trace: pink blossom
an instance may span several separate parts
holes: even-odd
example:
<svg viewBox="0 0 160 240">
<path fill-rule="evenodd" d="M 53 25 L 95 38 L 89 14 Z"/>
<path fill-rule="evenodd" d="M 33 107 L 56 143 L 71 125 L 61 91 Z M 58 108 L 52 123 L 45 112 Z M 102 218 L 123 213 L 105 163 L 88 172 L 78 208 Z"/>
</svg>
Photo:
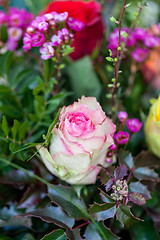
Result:
<svg viewBox="0 0 160 240">
<path fill-rule="evenodd" d="M 150 35 L 148 34 L 144 41 L 145 46 L 149 48 L 153 48 L 159 46 L 160 46 L 160 38 L 156 36 Z"/>
<path fill-rule="evenodd" d="M 59 125 L 53 129 L 51 143 L 50 148 L 50 152 L 45 148 L 39 150 L 42 160 L 51 173 L 59 177 L 63 180 L 69 183 L 74 184 L 91 184 L 95 183 L 98 174 L 100 170 L 99 164 L 103 165 L 105 164 L 106 156 L 109 146 L 113 145 L 113 135 L 115 131 L 116 127 L 109 118 L 107 118 L 101 107 L 95 98 L 91 97 L 83 97 L 77 101 L 79 102 L 74 102 L 74 104 L 67 107 L 63 107 L 60 114 L 59 119 Z"/>
<path fill-rule="evenodd" d="M 145 61 L 148 56 L 148 50 L 147 49 L 143 49 L 138 47 L 138 48 L 135 49 L 131 54 L 132 58 L 138 63 Z"/>
<path fill-rule="evenodd" d="M 53 46 L 59 46 L 61 43 L 63 39 L 62 35 L 58 34 L 60 35 L 53 35 L 51 38 L 51 39 Z"/>
<path fill-rule="evenodd" d="M 130 132 L 134 133 L 139 131 L 141 129 L 142 125 L 142 123 L 136 118 L 132 119 L 128 119 L 126 123 L 127 126 L 130 131 Z"/>
<path fill-rule="evenodd" d="M 128 116 L 127 112 L 123 111 L 120 111 L 118 114 L 118 119 L 120 123 L 124 123 L 128 117 Z"/>
<path fill-rule="evenodd" d="M 143 41 L 146 37 L 147 33 L 145 29 L 141 28 L 135 28 L 134 32 L 134 36 L 136 40 L 141 41 Z"/>
<path fill-rule="evenodd" d="M 81 21 L 79 21 L 79 20 L 72 17 L 69 17 L 67 23 L 68 25 L 72 30 L 78 32 L 76 31 L 80 31 L 85 27 L 85 23 Z"/>
<path fill-rule="evenodd" d="M 21 38 L 23 34 L 23 32 L 21 28 L 15 27 L 12 27 L 8 28 L 8 36 L 10 40 L 19 41 Z"/>
<path fill-rule="evenodd" d="M 5 24 L 7 24 L 8 20 L 8 17 L 5 12 L 1 11 L 0 12 L 0 25 Z"/>
<path fill-rule="evenodd" d="M 32 41 L 32 46 L 34 47 L 38 47 L 42 45 L 43 45 L 44 41 L 45 43 L 45 38 L 44 34 L 39 31 L 35 31 L 37 32 L 33 33 L 31 37 Z"/>
<path fill-rule="evenodd" d="M 118 132 L 115 134 L 114 135 L 115 142 L 120 145 L 123 145 L 127 143 L 129 139 L 129 135 L 128 132 L 118 131 L 120 132 Z"/>
<path fill-rule="evenodd" d="M 46 44 L 45 42 L 41 48 L 40 47 L 41 59 L 46 60 L 52 57 L 53 56 L 55 51 L 53 47 L 52 48 L 52 43 L 50 42 L 46 42 Z"/>
<path fill-rule="evenodd" d="M 51 12 L 51 13 L 53 16 L 53 18 L 56 23 L 65 21 L 68 17 L 68 12 L 59 13 L 55 12 Z"/>
</svg>

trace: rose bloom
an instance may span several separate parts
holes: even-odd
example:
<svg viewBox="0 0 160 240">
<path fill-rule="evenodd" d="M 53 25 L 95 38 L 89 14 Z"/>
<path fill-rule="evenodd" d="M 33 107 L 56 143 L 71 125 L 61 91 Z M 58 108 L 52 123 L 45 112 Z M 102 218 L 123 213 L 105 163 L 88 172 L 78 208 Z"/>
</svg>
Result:
<svg viewBox="0 0 160 240">
<path fill-rule="evenodd" d="M 153 99 L 152 101 L 152 105 L 150 109 L 150 111 L 145 124 L 145 132 L 146 140 L 148 144 L 149 148 L 156 156 L 160 158 L 160 97 L 159 95 L 158 99 Z"/>
<path fill-rule="evenodd" d="M 59 118 L 59 124 L 53 129 L 52 133 L 52 137 L 50 147 L 50 151 L 46 148 L 43 147 L 39 150 L 42 160 L 50 172 L 54 175 L 71 184 L 94 184 L 97 176 L 100 170 L 100 166 L 98 164 L 104 165 L 107 151 L 110 146 L 114 144 L 113 137 L 116 127 L 109 118 L 107 118 L 100 105 L 94 97 L 87 97 L 81 96 L 83 97 L 72 105 L 62 108 Z M 36 149 L 40 148 L 39 144 Z"/>
<path fill-rule="evenodd" d="M 72 45 L 75 49 L 73 53 L 70 54 L 71 58 L 75 60 L 80 58 L 86 55 L 91 55 L 94 50 L 96 47 L 101 45 L 102 40 L 104 33 L 104 25 L 103 20 L 101 15 L 101 11 L 102 9 L 100 3 L 99 3 L 95 1 L 67 1 L 62 0 L 64 1 L 55 1 L 50 3 L 46 8 L 44 12 L 47 13 L 51 13 L 49 12 L 55 11 L 59 13 L 64 12 L 68 12 L 68 17 L 72 17 L 81 21 L 86 24 L 82 31 L 78 32 L 75 33 L 74 39 L 75 39 L 73 44 Z"/>
</svg>

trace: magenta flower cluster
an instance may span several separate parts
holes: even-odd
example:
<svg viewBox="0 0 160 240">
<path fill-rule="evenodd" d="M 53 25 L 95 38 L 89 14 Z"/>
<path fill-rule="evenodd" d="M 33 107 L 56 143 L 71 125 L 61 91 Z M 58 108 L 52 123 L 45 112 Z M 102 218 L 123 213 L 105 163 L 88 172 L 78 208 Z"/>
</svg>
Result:
<svg viewBox="0 0 160 240">
<path fill-rule="evenodd" d="M 118 120 L 120 125 L 119 126 L 120 130 L 122 127 L 124 128 L 125 126 L 126 125 L 131 134 L 131 136 L 135 133 L 139 131 L 142 127 L 142 123 L 136 118 L 130 119 L 128 119 L 128 115 L 127 112 L 123 111 L 120 111 L 118 114 Z M 116 144 L 120 145 L 124 145 L 125 144 L 129 141 L 130 137 L 129 133 L 126 131 L 122 131 L 123 129 L 121 130 L 118 131 L 118 132 L 114 134 L 114 139 Z M 113 151 L 112 148 L 111 150 Z"/>
<path fill-rule="evenodd" d="M 7 50 L 13 51 L 17 49 L 20 39 L 22 38 L 24 34 L 26 29 L 30 23 L 33 19 L 33 14 L 28 12 L 24 9 L 20 9 L 13 7 L 11 7 L 8 13 L 3 12 L 5 11 L 0 11 L 0 28 L 3 24 L 7 27 L 8 39 L 6 43 L 2 42 L 2 39 L 0 45 L 3 47 L 7 47 Z"/>
<path fill-rule="evenodd" d="M 27 28 L 25 35 L 23 39 L 23 47 L 24 51 L 28 51 L 29 50 L 33 47 L 40 47 L 39 51 L 41 55 L 41 59 L 46 60 L 53 57 L 55 53 L 55 52 L 58 48 L 60 49 L 62 45 L 71 45 L 72 42 L 74 37 L 74 32 L 79 31 L 80 31 L 84 28 L 85 24 L 82 22 L 74 18 L 68 18 L 68 12 L 58 13 L 54 11 L 54 12 L 49 13 L 41 16 L 37 16 L 31 23 Z"/>
<path fill-rule="evenodd" d="M 149 50 L 154 48 L 160 46 L 160 37 L 156 35 L 145 29 L 141 28 L 135 28 L 130 34 L 130 32 L 129 28 L 125 27 L 126 28 L 122 28 L 121 33 L 121 43 L 125 43 L 127 48 L 128 52 L 134 60 L 138 63 L 145 61 L 149 54 Z M 109 43 L 107 47 L 112 51 L 114 58 L 116 55 L 116 53 L 118 44 L 119 32 L 118 28 L 116 28 L 109 36 L 108 41 Z M 122 33 L 126 32 L 128 36 L 126 38 L 124 34 Z"/>
</svg>

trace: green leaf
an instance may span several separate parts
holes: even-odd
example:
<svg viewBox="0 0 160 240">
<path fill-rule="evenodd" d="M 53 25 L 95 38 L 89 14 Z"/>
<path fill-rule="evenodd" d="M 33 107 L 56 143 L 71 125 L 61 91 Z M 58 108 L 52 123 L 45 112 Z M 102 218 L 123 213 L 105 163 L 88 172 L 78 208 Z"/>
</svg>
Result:
<svg viewBox="0 0 160 240">
<path fill-rule="evenodd" d="M 65 230 L 59 229 L 58 230 L 54 230 L 54 231 L 44 236 L 41 240 L 66 240 L 67 238 L 66 239 L 66 235 L 64 231 Z"/>
<path fill-rule="evenodd" d="M 85 56 L 87 57 L 81 58 L 81 59 L 74 62 L 70 65 L 68 69 L 68 73 L 70 78 L 75 97 L 81 97 L 82 95 L 89 96 L 93 96 L 97 98 L 97 100 L 99 99 L 101 92 L 101 90 L 102 88 L 98 78 L 93 68 L 93 66 L 89 57 Z"/>
<path fill-rule="evenodd" d="M 139 193 L 133 193 L 135 192 L 129 194 L 129 200 L 139 205 L 143 205 L 146 204 L 146 201 L 144 197 Z"/>
<path fill-rule="evenodd" d="M 31 234 L 27 233 L 21 240 L 35 240 L 35 239 Z"/>
<path fill-rule="evenodd" d="M 58 111 L 58 112 L 55 117 L 54 121 L 52 123 L 49 127 L 47 133 L 47 135 L 45 137 L 46 142 L 46 146 L 47 148 L 50 142 L 51 137 L 52 135 L 51 134 L 53 129 L 58 121 L 60 112 L 61 112 L 61 107 Z"/>
<path fill-rule="evenodd" d="M 66 187 L 61 185 L 55 186 L 53 187 L 57 189 L 49 188 L 48 189 L 49 196 L 51 200 L 52 201 L 59 205 L 64 209 L 65 209 L 70 216 L 76 219 L 87 219 L 86 215 L 83 210 L 87 211 L 86 207 L 84 202 L 78 198 L 76 193 L 75 193 L 71 187 Z M 64 194 L 61 194 L 62 193 Z"/>
<path fill-rule="evenodd" d="M 105 193 L 100 189 L 100 195 L 103 202 L 110 203 L 114 203 L 115 202 L 109 195 Z"/>
<path fill-rule="evenodd" d="M 86 240 L 104 240 L 104 238 L 101 234 L 101 233 L 98 232 L 95 226 L 96 225 L 90 224 L 89 224 L 86 229 L 84 236 L 85 236 Z M 100 222 L 96 224 L 100 225 L 99 226 L 103 231 L 107 240 L 118 240 L 119 238 L 115 235 L 107 228 L 104 226 L 102 222 Z"/>
<path fill-rule="evenodd" d="M 141 220 L 137 218 L 131 213 L 131 212 L 129 207 L 125 205 L 123 205 L 121 204 L 117 209 L 116 216 L 117 220 L 124 226 L 125 224 L 125 226 L 129 226 L 136 220 Z"/>
<path fill-rule="evenodd" d="M 0 234 L 0 240 L 13 240 L 13 239 L 9 237 L 2 234 Z"/>
<path fill-rule="evenodd" d="M 40 84 L 38 85 L 34 88 L 33 93 L 34 95 L 38 95 L 41 90 L 44 90 L 44 84 Z"/>
<path fill-rule="evenodd" d="M 99 221 L 104 220 L 109 218 L 113 218 L 116 212 L 116 203 L 108 203 L 100 204 L 96 203 L 92 205 L 89 210 L 89 212 L 92 216 L 94 214 L 95 217 L 97 221 Z"/>
<path fill-rule="evenodd" d="M 0 33 L 1 31 L 0 37 L 1 35 L 1 40 L 2 42 L 6 42 L 8 38 L 7 29 L 7 28 L 3 23 L 1 26 L 1 30 Z"/>
<path fill-rule="evenodd" d="M 136 169 L 133 173 L 136 178 L 140 180 L 151 180 L 155 181 L 156 179 L 158 182 L 159 178 L 158 175 L 154 170 L 147 167 L 140 167 Z"/>
<path fill-rule="evenodd" d="M 151 152 L 147 151 L 142 151 L 135 159 L 135 166 L 136 168 L 141 167 L 153 167 L 160 168 L 160 162 L 159 158 L 152 154 Z"/>
<path fill-rule="evenodd" d="M 131 182 L 129 186 L 130 193 L 131 192 L 133 192 L 142 194 L 145 198 L 146 199 L 150 199 L 151 197 L 150 193 L 147 188 L 146 186 L 139 182 Z"/>
<path fill-rule="evenodd" d="M 23 214 L 23 216 L 27 216 L 36 217 L 41 219 L 46 222 L 51 223 L 53 223 L 63 228 L 72 228 L 74 224 L 74 219 L 69 217 L 60 207 L 54 207 L 50 206 L 43 209 L 38 209 L 34 211 Z"/>
<path fill-rule="evenodd" d="M 6 117 L 4 116 L 3 115 L 2 122 L 2 129 L 6 136 L 7 137 L 8 137 L 9 131 L 9 129 Z"/>
<path fill-rule="evenodd" d="M 132 154 L 128 151 L 126 151 L 122 149 L 119 151 L 119 156 L 120 162 L 121 164 L 125 164 L 129 169 L 132 169 L 134 166 L 133 158 Z"/>
<path fill-rule="evenodd" d="M 113 58 L 111 57 L 106 57 L 106 60 L 110 62 L 113 62 Z"/>
<path fill-rule="evenodd" d="M 22 123 L 19 129 L 19 141 L 23 141 L 25 138 L 25 136 L 28 131 L 29 127 L 29 123 L 30 122 L 26 121 Z"/>
<path fill-rule="evenodd" d="M 19 121 L 15 119 L 13 125 L 12 130 L 11 128 L 12 134 L 12 136 L 15 141 L 16 137 L 16 136 L 19 130 L 20 125 Z"/>
<path fill-rule="evenodd" d="M 136 222 L 131 226 L 129 230 L 130 230 L 132 237 L 133 240 L 159 240 L 159 234 L 153 223 L 149 217 L 146 217 L 144 221 L 145 222 Z"/>
</svg>

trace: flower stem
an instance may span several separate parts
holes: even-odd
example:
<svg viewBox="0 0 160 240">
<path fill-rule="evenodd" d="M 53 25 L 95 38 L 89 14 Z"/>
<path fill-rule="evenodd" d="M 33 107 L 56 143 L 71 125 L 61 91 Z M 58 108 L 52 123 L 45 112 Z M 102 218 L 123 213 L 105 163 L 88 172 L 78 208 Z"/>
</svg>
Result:
<svg viewBox="0 0 160 240">
<path fill-rule="evenodd" d="M 115 102 L 117 87 L 119 72 L 119 68 L 121 60 L 121 49 L 120 51 L 121 43 L 121 26 L 122 20 L 126 7 L 126 0 L 124 0 L 123 3 L 122 11 L 121 12 L 120 19 L 118 23 L 119 33 L 118 41 L 117 52 L 117 57 L 116 55 L 117 61 L 113 62 L 115 63 L 115 69 L 114 74 L 115 82 L 114 80 L 111 96 L 111 106 L 112 110 L 115 104 Z"/>
</svg>

